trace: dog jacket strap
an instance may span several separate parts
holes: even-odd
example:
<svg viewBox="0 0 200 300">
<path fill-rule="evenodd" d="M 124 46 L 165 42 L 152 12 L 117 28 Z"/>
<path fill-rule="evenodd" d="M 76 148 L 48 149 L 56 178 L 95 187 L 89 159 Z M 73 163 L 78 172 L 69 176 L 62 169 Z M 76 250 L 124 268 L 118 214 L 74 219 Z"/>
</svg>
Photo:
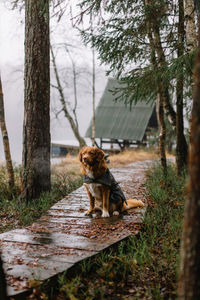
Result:
<svg viewBox="0 0 200 300">
<path fill-rule="evenodd" d="M 110 200 L 112 203 L 116 203 L 121 200 L 127 204 L 126 198 L 119 185 L 110 171 L 107 168 L 107 170 L 104 174 L 97 178 L 93 179 L 86 175 L 84 175 L 83 179 L 84 183 L 97 183 L 102 184 L 109 187 L 111 191 L 110 194 Z"/>
</svg>

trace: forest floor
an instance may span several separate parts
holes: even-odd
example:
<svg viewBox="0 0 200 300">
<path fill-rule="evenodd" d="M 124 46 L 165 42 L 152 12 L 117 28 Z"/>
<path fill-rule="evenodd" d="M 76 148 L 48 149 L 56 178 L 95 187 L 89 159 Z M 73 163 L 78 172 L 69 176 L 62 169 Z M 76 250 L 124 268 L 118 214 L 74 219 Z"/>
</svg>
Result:
<svg viewBox="0 0 200 300">
<path fill-rule="evenodd" d="M 121 299 L 139 299 L 150 300 L 173 299 L 177 299 L 177 283 L 179 263 L 180 244 L 182 225 L 185 195 L 185 176 L 177 176 L 175 168 L 173 164 L 168 164 L 168 174 L 164 176 L 160 165 L 158 164 L 149 169 L 146 174 L 146 178 L 144 186 L 146 193 L 145 193 L 148 205 L 142 225 L 138 235 L 133 235 L 116 247 L 102 253 L 94 259 L 83 263 L 77 266 L 77 270 L 72 274 L 60 277 L 57 290 L 54 290 L 53 297 L 48 299 L 64 300 L 66 299 L 73 300 L 94 300 L 106 299 L 110 300 Z M 37 292 L 42 293 L 43 290 L 36 286 Z"/>
<path fill-rule="evenodd" d="M 124 242 L 110 250 L 104 251 L 94 259 L 78 264 L 77 269 L 73 274 L 60 276 L 57 287 L 49 293 L 41 287 L 39 281 L 31 282 L 34 287 L 34 292 L 29 299 L 55 299 L 59 300 L 68 299 L 166 299 L 172 299 L 176 297 L 176 283 L 182 215 L 184 198 L 185 193 L 184 186 L 185 179 L 177 177 L 173 166 L 169 166 L 168 176 L 164 179 L 159 164 L 157 168 L 152 168 L 147 174 L 147 181 L 143 179 L 143 189 L 145 186 L 148 203 L 147 212 L 139 235 L 135 238 L 130 238 Z M 56 188 L 61 190 L 59 197 L 62 198 L 62 193 L 69 192 L 75 188 L 71 182 L 79 181 L 77 187 L 81 184 L 79 174 L 79 164 L 77 158 L 67 157 L 65 161 L 54 167 L 52 174 L 57 180 Z M 141 150 L 142 151 L 126 152 L 110 157 L 110 166 L 124 168 L 136 161 L 153 160 L 158 158 L 155 152 L 151 153 Z M 16 216 L 11 204 L 11 219 L 5 216 L 6 224 L 0 227 L 1 232 L 14 228 L 18 228 L 32 223 L 34 218 L 38 218 L 37 212 L 30 216 L 27 212 L 27 218 L 19 218 L 19 211 Z M 1 206 L 9 217 L 9 208 L 10 200 L 7 199 Z M 51 205 L 57 201 L 51 197 L 49 205 Z M 141 193 L 141 189 L 136 189 L 136 194 Z M 24 208 L 23 214 L 30 210 Z M 68 187 L 66 187 L 66 179 L 68 182 Z M 37 210 L 33 206 L 31 210 Z M 72 186 L 69 188 L 69 181 Z M 144 174 L 144 169 L 140 171 Z"/>
<path fill-rule="evenodd" d="M 15 179 L 16 183 L 14 191 L 10 192 L 7 185 L 6 170 L 5 166 L 0 166 L 0 220 L 1 218 L 0 227 L 0 233 L 13 229 L 20 228 L 24 226 L 29 225 L 36 220 L 55 203 L 69 193 L 80 186 L 82 183 L 82 178 L 80 170 L 80 164 L 77 156 L 67 155 L 65 158 L 61 159 L 61 162 L 52 166 L 52 190 L 50 194 L 46 193 L 36 202 L 29 203 L 27 206 L 22 203 L 18 204 L 18 197 L 20 194 L 20 167 L 15 167 Z M 128 164 L 139 161 L 160 159 L 158 154 L 155 150 L 137 149 L 132 150 L 110 155 L 109 159 L 110 161 L 109 168 L 123 168 Z"/>
<path fill-rule="evenodd" d="M 95 256 L 102 251 L 133 234 L 137 234 L 141 226 L 144 212 L 143 208 L 132 210 L 125 214 L 108 218 L 102 218 L 98 215 L 92 218 L 84 215 L 89 206 L 87 194 L 83 185 L 49 208 L 48 211 L 32 224 L 26 227 L 5 232 L 0 235 L 0 246 L 4 263 L 4 267 L 8 284 L 9 295 L 13 296 L 20 293 L 21 297 L 30 286 L 30 280 L 37 279 L 44 281 L 70 269 L 78 262 L 87 258 Z M 127 199 L 132 197 L 145 202 L 143 185 L 144 179 L 144 170 L 148 168 L 148 164 L 152 164 L 150 159 L 143 162 L 138 162 L 132 163 L 123 168 L 112 168 L 112 172 L 126 195 Z"/>
</svg>

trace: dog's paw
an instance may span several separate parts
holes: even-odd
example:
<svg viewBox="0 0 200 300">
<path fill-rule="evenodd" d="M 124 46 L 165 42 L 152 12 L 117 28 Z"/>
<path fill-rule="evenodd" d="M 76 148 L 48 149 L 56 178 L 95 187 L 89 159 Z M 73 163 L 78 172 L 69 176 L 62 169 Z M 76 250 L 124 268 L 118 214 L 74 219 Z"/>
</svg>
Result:
<svg viewBox="0 0 200 300">
<path fill-rule="evenodd" d="M 109 212 L 104 210 L 103 209 L 102 216 L 103 217 L 110 217 Z"/>
<path fill-rule="evenodd" d="M 85 214 L 85 216 L 91 216 L 93 211 L 92 210 L 88 210 Z"/>
<path fill-rule="evenodd" d="M 118 216 L 119 214 L 119 212 L 118 211 L 114 211 L 113 214 L 113 216 Z"/>
</svg>

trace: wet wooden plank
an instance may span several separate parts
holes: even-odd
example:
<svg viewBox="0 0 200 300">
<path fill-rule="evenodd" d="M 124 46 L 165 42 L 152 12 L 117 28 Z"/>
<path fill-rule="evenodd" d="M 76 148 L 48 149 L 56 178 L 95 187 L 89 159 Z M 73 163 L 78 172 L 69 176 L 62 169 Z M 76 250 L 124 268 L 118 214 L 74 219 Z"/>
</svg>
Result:
<svg viewBox="0 0 200 300">
<path fill-rule="evenodd" d="M 8 242 L 6 241 L 1 243 L 1 246 L 3 246 L 2 257 L 3 261 L 10 266 L 17 265 L 23 265 L 23 264 L 31 266 L 37 266 L 42 265 L 47 263 L 51 265 L 54 262 L 60 262 L 69 263 L 73 264 L 77 262 L 77 259 L 81 260 L 89 256 L 92 256 L 96 254 L 96 251 L 80 250 L 81 249 L 68 248 L 56 246 L 46 246 L 46 252 L 44 252 L 44 245 L 27 244 L 19 242 Z"/>
<path fill-rule="evenodd" d="M 122 215 L 108 218 L 100 218 L 99 216 L 89 217 L 84 215 L 89 205 L 87 194 L 83 186 L 78 189 L 67 196 L 51 207 L 46 214 L 33 224 L 23 229 L 14 230 L 0 234 L 0 247 L 2 251 L 2 256 L 8 284 L 8 292 L 10 296 L 21 295 L 29 288 L 28 281 L 33 278 L 36 279 L 45 280 L 65 271 L 70 268 L 79 261 L 97 254 L 102 250 L 122 240 L 132 234 L 136 234 L 140 229 L 145 209 L 133 209 Z M 113 169 L 112 171 L 116 179 L 120 184 L 127 198 L 136 198 L 145 201 L 143 184 L 145 176 L 144 171 L 149 163 L 142 162 L 131 164 L 129 167 L 121 169 Z"/>
<path fill-rule="evenodd" d="M 20 230 L 15 230 L 5 233 L 0 236 L 0 241 L 20 242 L 38 245 L 49 245 L 49 244 L 60 247 L 66 247 L 76 249 L 80 249 L 92 251 L 100 251 L 104 249 L 110 245 L 125 237 L 130 233 L 127 232 L 121 232 L 121 230 L 113 232 L 113 234 L 108 236 L 99 236 L 95 239 L 89 238 L 91 237 L 86 237 L 81 233 L 81 229 L 79 234 L 75 234 L 67 233 L 66 234 L 54 232 L 31 232 L 30 230 L 22 229 Z"/>
</svg>

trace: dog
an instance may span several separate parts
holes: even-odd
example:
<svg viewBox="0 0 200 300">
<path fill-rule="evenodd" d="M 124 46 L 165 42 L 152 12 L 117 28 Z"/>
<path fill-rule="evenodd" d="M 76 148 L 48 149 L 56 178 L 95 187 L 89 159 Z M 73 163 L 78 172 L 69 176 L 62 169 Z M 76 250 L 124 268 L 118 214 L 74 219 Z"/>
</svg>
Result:
<svg viewBox="0 0 200 300">
<path fill-rule="evenodd" d="M 124 211 L 136 207 L 144 207 L 144 203 L 140 200 L 132 199 L 126 200 L 126 199 L 119 185 L 110 171 L 106 163 L 105 158 L 105 154 L 100 148 L 94 147 L 85 146 L 80 150 L 79 155 L 79 160 L 81 164 L 81 172 L 83 176 L 84 185 L 86 189 L 88 196 L 90 205 L 86 215 L 90 215 L 95 212 L 101 210 L 103 218 L 118 215 Z"/>
</svg>

